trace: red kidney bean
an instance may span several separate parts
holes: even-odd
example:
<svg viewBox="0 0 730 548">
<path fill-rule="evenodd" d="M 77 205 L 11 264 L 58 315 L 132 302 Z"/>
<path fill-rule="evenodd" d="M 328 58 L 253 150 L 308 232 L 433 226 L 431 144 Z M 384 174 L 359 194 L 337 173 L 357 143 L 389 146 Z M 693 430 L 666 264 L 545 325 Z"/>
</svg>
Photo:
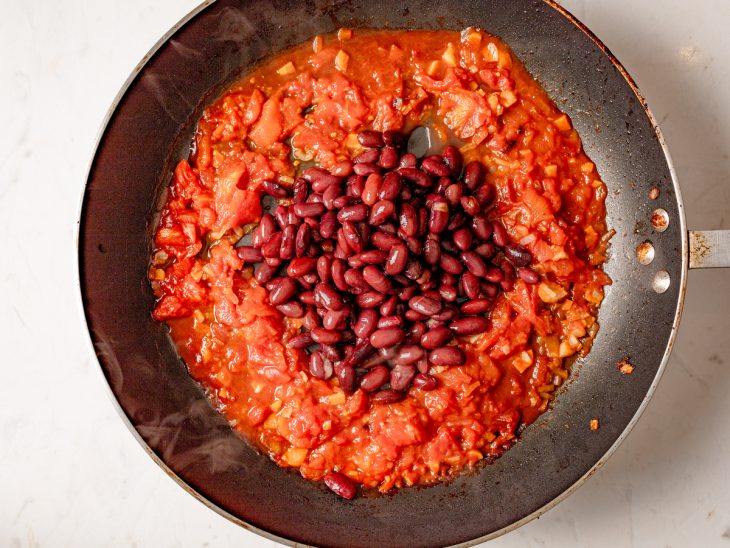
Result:
<svg viewBox="0 0 730 548">
<path fill-rule="evenodd" d="M 308 188 L 309 186 L 307 181 L 302 178 L 298 178 L 295 183 L 293 187 L 292 196 L 292 202 L 296 204 L 297 203 L 304 203 L 306 200 Z"/>
<path fill-rule="evenodd" d="M 482 217 L 474 217 L 472 221 L 472 230 L 478 239 L 487 240 L 492 236 L 494 230 L 492 224 Z"/>
<path fill-rule="evenodd" d="M 466 355 L 458 346 L 444 346 L 433 350 L 429 353 L 429 359 L 430 363 L 436 366 L 458 366 L 466 364 Z"/>
<path fill-rule="evenodd" d="M 461 274 L 463 268 L 459 260 L 451 255 L 445 253 L 441 253 L 440 259 L 439 263 L 442 269 L 448 273 L 456 275 Z"/>
<path fill-rule="evenodd" d="M 328 330 L 322 327 L 318 327 L 311 330 L 311 335 L 314 342 L 322 344 L 336 344 L 342 340 L 342 331 Z"/>
<path fill-rule="evenodd" d="M 472 299 L 477 299 L 480 293 L 481 288 L 480 285 L 480 281 L 474 273 L 470 272 L 465 272 L 461 278 L 461 285 L 464 292 L 467 298 Z"/>
<path fill-rule="evenodd" d="M 400 347 L 396 356 L 393 358 L 392 363 L 399 365 L 403 365 L 412 364 L 424 357 L 425 354 L 424 349 L 417 345 L 406 345 Z"/>
<path fill-rule="evenodd" d="M 391 389 L 385 389 L 375 393 L 371 396 L 370 401 L 374 403 L 383 404 L 389 404 L 396 403 L 400 401 L 405 397 L 405 393 L 401 392 Z"/>
<path fill-rule="evenodd" d="M 383 232 L 374 232 L 371 236 L 371 242 L 374 246 L 382 251 L 388 251 L 395 245 L 402 244 L 402 241 L 397 236 Z M 382 229 L 382 225 L 380 228 Z"/>
<path fill-rule="evenodd" d="M 316 351 L 311 353 L 309 367 L 310 372 L 313 376 L 322 380 L 327 380 L 333 375 L 333 368 L 332 363 L 329 359 L 325 357 L 321 351 Z"/>
<path fill-rule="evenodd" d="M 353 499 L 357 493 L 357 486 L 355 482 L 343 474 L 336 472 L 331 472 L 324 476 L 323 481 L 328 488 L 337 495 L 345 499 Z"/>
<path fill-rule="evenodd" d="M 449 222 L 446 229 L 453 231 L 459 228 L 465 224 L 467 220 L 466 215 L 460 211 L 455 211 L 449 219 Z"/>
<path fill-rule="evenodd" d="M 398 300 L 396 296 L 390 296 L 380 307 L 380 314 L 383 316 L 390 316 L 395 314 L 398 307 Z"/>
<path fill-rule="evenodd" d="M 299 217 L 320 217 L 326 210 L 326 206 L 322 203 L 302 203 L 300 204 L 295 204 L 292 206 L 295 214 Z"/>
<path fill-rule="evenodd" d="M 420 255 L 423 249 L 423 244 L 422 246 L 421 240 L 415 237 L 407 237 L 406 242 L 407 249 L 412 253 L 416 255 Z"/>
<path fill-rule="evenodd" d="M 282 239 L 279 251 L 279 257 L 284 260 L 291 259 L 295 254 L 295 244 L 297 229 L 293 224 L 288 224 L 282 232 Z"/>
<path fill-rule="evenodd" d="M 372 392 L 378 389 L 390 379 L 390 371 L 386 366 L 378 365 L 373 368 L 360 379 L 360 388 L 367 392 Z"/>
<path fill-rule="evenodd" d="M 256 280 L 259 284 L 264 284 L 271 280 L 277 272 L 278 267 L 269 265 L 265 263 L 259 266 L 256 271 L 254 276 Z"/>
<path fill-rule="evenodd" d="M 356 374 L 353 366 L 341 364 L 337 367 L 335 367 L 335 372 L 341 387 L 344 392 L 349 394 L 354 392 L 356 387 L 355 386 Z"/>
<path fill-rule="evenodd" d="M 418 217 L 415 209 L 411 204 L 405 203 L 401 205 L 401 210 L 399 218 L 400 226 L 406 236 L 415 236 L 418 229 Z"/>
<path fill-rule="evenodd" d="M 265 257 L 264 259 L 265 263 L 273 267 L 277 267 L 281 265 L 283 261 L 282 259 L 277 256 L 275 257 Z"/>
<path fill-rule="evenodd" d="M 414 183 L 418 186 L 424 188 L 428 188 L 433 185 L 433 181 L 428 174 L 414 167 L 399 167 L 396 172 L 404 178 Z"/>
<path fill-rule="evenodd" d="M 337 228 L 337 221 L 335 212 L 328 211 L 321 217 L 319 230 L 321 237 L 327 239 L 331 238 L 335 235 Z"/>
<path fill-rule="evenodd" d="M 323 168 L 315 167 L 311 167 L 303 170 L 302 176 L 305 180 L 312 184 L 313 188 L 317 193 L 321 191 L 314 187 L 315 183 L 323 184 L 325 187 L 331 184 L 336 184 L 340 182 L 340 178 L 331 174 Z"/>
<path fill-rule="evenodd" d="M 309 257 L 294 257 L 289 263 L 287 267 L 287 274 L 291 277 L 296 278 L 315 271 L 316 269 L 316 259 Z"/>
<path fill-rule="evenodd" d="M 423 255 L 426 262 L 430 265 L 435 265 L 439 263 L 441 252 L 440 242 L 435 235 L 430 235 L 425 241 L 423 245 Z"/>
<path fill-rule="evenodd" d="M 362 339 L 367 338 L 376 330 L 378 319 L 378 313 L 373 309 L 366 309 L 361 311 L 353 327 L 356 336 Z"/>
<path fill-rule="evenodd" d="M 404 321 L 401 316 L 383 316 L 378 320 L 377 329 L 383 329 L 393 327 L 403 327 Z"/>
<path fill-rule="evenodd" d="M 473 248 L 477 254 L 486 259 L 491 259 L 496 253 L 496 248 L 492 242 L 485 242 Z"/>
<path fill-rule="evenodd" d="M 484 277 L 488 282 L 496 283 L 500 283 L 504 279 L 504 275 L 501 269 L 496 267 L 491 266 L 487 268 Z"/>
<path fill-rule="evenodd" d="M 477 200 L 480 206 L 480 207 L 484 207 L 490 203 L 494 194 L 493 188 L 490 184 L 485 183 L 478 188 L 474 193 L 474 196 Z"/>
<path fill-rule="evenodd" d="M 424 267 L 418 260 L 414 259 L 409 259 L 407 263 L 406 268 L 404 272 L 405 277 L 411 280 L 415 280 L 419 279 L 422 275 L 424 271 Z"/>
<path fill-rule="evenodd" d="M 346 318 L 350 315 L 350 311 L 346 306 L 338 310 L 328 310 L 328 311 L 323 318 L 323 327 L 328 330 L 344 329 Z"/>
<path fill-rule="evenodd" d="M 270 281 L 266 286 L 266 287 L 269 292 L 269 300 L 272 305 L 278 305 L 289 301 L 294 295 L 297 289 L 295 281 L 293 279 L 285 277 L 277 277 Z"/>
<path fill-rule="evenodd" d="M 492 227 L 493 231 L 492 238 L 495 244 L 500 247 L 505 247 L 509 242 L 508 236 L 506 230 L 502 224 L 502 223 L 498 221 L 492 222 Z"/>
<path fill-rule="evenodd" d="M 287 346 L 290 348 L 302 349 L 307 347 L 313 344 L 313 341 L 311 337 L 311 333 L 307 331 L 294 336 L 288 341 Z"/>
<path fill-rule="evenodd" d="M 288 197 L 288 190 L 279 184 L 269 180 L 262 181 L 262 190 L 267 194 L 275 198 L 284 198 Z"/>
<path fill-rule="evenodd" d="M 261 250 L 263 257 L 274 257 L 279 258 L 279 253 L 283 237 L 283 233 L 279 231 L 272 234 L 264 244 L 262 245 Z"/>
<path fill-rule="evenodd" d="M 531 269 L 526 267 L 521 267 L 517 269 L 517 273 L 520 279 L 524 281 L 529 284 L 537 284 L 540 279 L 538 273 Z"/>
<path fill-rule="evenodd" d="M 397 164 L 398 160 L 398 153 L 396 148 L 392 146 L 387 146 L 382 149 L 378 163 L 382 168 L 386 169 L 390 169 L 394 168 Z"/>
<path fill-rule="evenodd" d="M 487 274 L 487 267 L 481 257 L 473 251 L 464 251 L 461 256 L 462 261 L 469 271 L 476 276 L 483 277 Z"/>
<path fill-rule="evenodd" d="M 346 177 L 352 174 L 353 164 L 350 160 L 346 159 L 341 161 L 334 165 L 331 171 L 332 175 L 339 177 Z"/>
<path fill-rule="evenodd" d="M 374 226 L 380 225 L 389 219 L 395 212 L 395 204 L 389 200 L 380 200 L 373 205 L 370 214 L 369 223 Z"/>
<path fill-rule="evenodd" d="M 341 297 L 334 287 L 325 283 L 318 283 L 314 290 L 316 301 L 329 310 L 340 310 L 344 307 L 344 303 Z"/>
<path fill-rule="evenodd" d="M 481 212 L 481 207 L 477 199 L 473 196 L 462 196 L 460 199 L 460 203 L 464 211 L 468 214 L 472 216 L 478 216 Z"/>
<path fill-rule="evenodd" d="M 367 219 L 370 210 L 366 204 L 357 204 L 342 208 L 337 215 L 337 220 L 341 223 L 346 221 L 357 222 Z"/>
<path fill-rule="evenodd" d="M 416 373 L 416 367 L 413 365 L 396 365 L 390 373 L 390 381 L 391 389 L 398 391 L 405 390 L 410 384 Z"/>
<path fill-rule="evenodd" d="M 435 349 L 444 345 L 452 338 L 452 333 L 447 327 L 434 327 L 422 335 L 420 339 L 420 343 L 422 347 L 431 350 Z"/>
<path fill-rule="evenodd" d="M 341 360 L 341 353 L 339 349 L 334 346 L 325 344 L 321 344 L 320 349 L 325 357 L 331 361 L 335 362 Z"/>
<path fill-rule="evenodd" d="M 298 294 L 298 299 L 303 303 L 307 305 L 313 305 L 311 306 L 318 305 L 313 291 L 305 291 Z"/>
<path fill-rule="evenodd" d="M 449 221 L 449 210 L 448 203 L 443 198 L 437 197 L 434 201 L 430 209 L 429 227 L 429 231 L 434 234 L 438 234 L 447 228 Z"/>
<path fill-rule="evenodd" d="M 352 196 L 346 195 L 344 196 L 339 196 L 333 200 L 333 205 L 335 209 L 340 209 L 356 203 L 358 198 Z M 349 190 L 354 187 L 348 187 L 348 192 Z"/>
<path fill-rule="evenodd" d="M 371 149 L 369 150 L 365 150 L 353 158 L 354 164 L 363 163 L 376 163 L 380 158 L 380 151 L 376 149 Z"/>
<path fill-rule="evenodd" d="M 430 375 L 422 373 L 418 373 L 412 380 L 413 386 L 423 391 L 430 391 L 434 389 L 438 386 L 438 382 L 436 378 Z"/>
<path fill-rule="evenodd" d="M 458 297 L 457 290 L 454 286 L 446 284 L 442 284 L 438 289 L 439 295 L 442 299 L 448 302 L 454 302 Z"/>
<path fill-rule="evenodd" d="M 369 285 L 364 279 L 362 271 L 358 269 L 353 269 L 345 270 L 344 277 L 345 281 L 349 287 L 356 290 L 365 291 L 369 290 Z"/>
<path fill-rule="evenodd" d="M 504 246 L 504 251 L 505 257 L 517 267 L 524 267 L 530 264 L 532 260 L 532 255 L 527 249 L 522 246 L 512 243 Z"/>
<path fill-rule="evenodd" d="M 330 210 L 334 209 L 334 200 L 338 197 L 342 195 L 342 188 L 338 185 L 332 185 L 325 190 L 322 197 L 322 202 L 326 209 Z"/>
<path fill-rule="evenodd" d="M 316 328 L 321 325 L 320 319 L 316 311 L 313 307 L 309 306 L 302 319 L 302 326 L 309 330 L 309 335 L 311 339 L 311 330 Z M 299 298 L 300 302 L 304 302 L 300 294 Z"/>
<path fill-rule="evenodd" d="M 371 249 L 358 254 L 351 258 L 355 259 L 363 264 L 361 265 L 377 265 L 385 263 L 388 255 L 385 251 L 377 249 Z"/>
<path fill-rule="evenodd" d="M 406 334 L 403 329 L 396 327 L 389 327 L 391 328 L 380 329 L 376 329 L 369 337 L 370 344 L 375 348 L 382 348 L 395 346 L 401 342 L 405 338 Z"/>
<path fill-rule="evenodd" d="M 349 286 L 345 279 L 344 275 L 347 268 L 345 262 L 341 259 L 334 259 L 332 262 L 332 267 L 331 271 L 332 275 L 332 280 L 335 286 L 341 291 L 347 291 Z"/>
<path fill-rule="evenodd" d="M 419 321 L 412 323 L 407 337 L 407 342 L 411 344 L 416 344 L 420 343 L 420 338 L 428 329 L 425 323 Z"/>
<path fill-rule="evenodd" d="M 327 283 L 331 281 L 331 262 L 329 258 L 325 255 L 321 255 L 317 260 L 316 267 L 317 274 L 319 278 L 322 282 Z"/>
<path fill-rule="evenodd" d="M 375 290 L 386 294 L 392 292 L 392 283 L 388 277 L 377 267 L 372 265 L 364 266 L 363 273 L 363 279 Z"/>
<path fill-rule="evenodd" d="M 406 319 L 412 322 L 427 320 L 427 316 L 423 314 L 412 309 L 409 309 L 405 311 L 404 315 Z"/>
<path fill-rule="evenodd" d="M 489 326 L 489 320 L 482 316 L 468 316 L 452 321 L 449 326 L 454 333 L 458 335 L 473 335 L 487 331 Z"/>
<path fill-rule="evenodd" d="M 360 233 L 354 223 L 346 220 L 342 225 L 342 230 L 346 241 L 350 249 L 357 253 L 362 252 L 364 247 L 364 244 Z"/>
<path fill-rule="evenodd" d="M 260 244 L 263 245 L 271 236 L 277 230 L 275 218 L 270 214 L 266 212 L 262 217 L 260 222 L 258 228 L 260 235 Z"/>
<path fill-rule="evenodd" d="M 421 163 L 421 169 L 427 173 L 439 177 L 445 177 L 451 174 L 450 168 L 440 162 L 440 157 L 429 157 L 424 159 Z M 435 158 L 439 158 L 438 160 Z"/>
<path fill-rule="evenodd" d="M 264 258 L 260 250 L 255 248 L 252 246 L 242 246 L 237 248 L 237 253 L 240 258 L 246 263 L 252 264 L 262 262 Z"/>
<path fill-rule="evenodd" d="M 350 246 L 347 237 L 344 232 L 343 228 L 338 229 L 336 236 L 337 244 L 340 249 L 338 258 L 346 258 L 353 254 L 353 251 Z"/>
<path fill-rule="evenodd" d="M 414 297 L 408 301 L 408 304 L 411 309 L 426 316 L 437 314 L 442 310 L 442 304 L 437 300 L 422 295 Z"/>
<path fill-rule="evenodd" d="M 461 204 L 461 201 L 463 197 L 464 190 L 464 186 L 460 183 L 456 183 L 448 185 L 444 192 L 444 196 L 448 202 L 451 207 L 455 207 Z"/>
<path fill-rule="evenodd" d="M 399 168 L 408 167 L 414 167 L 417 165 L 418 159 L 414 154 L 410 153 L 405 153 L 400 159 L 398 165 Z"/>
<path fill-rule="evenodd" d="M 401 192 L 403 185 L 401 177 L 398 173 L 392 171 L 387 173 L 386 173 L 382 180 L 381 186 L 378 192 L 378 198 L 382 200 L 394 200 Z"/>
<path fill-rule="evenodd" d="M 305 313 L 305 309 L 303 305 L 296 301 L 289 301 L 289 302 L 276 306 L 276 309 L 286 317 L 295 318 L 302 318 Z"/>
<path fill-rule="evenodd" d="M 364 203 L 369 206 L 373 206 L 377 202 L 379 193 L 383 180 L 380 174 L 376 173 L 368 175 L 362 193 L 361 198 Z"/>
<path fill-rule="evenodd" d="M 375 308 L 381 305 L 386 299 L 385 295 L 376 291 L 370 291 L 363 293 L 356 296 L 355 300 L 358 306 L 363 309 L 371 308 Z"/>
<path fill-rule="evenodd" d="M 366 163 L 355 163 L 353 168 L 354 172 L 358 175 L 365 176 L 375 173 L 380 173 L 381 168 L 378 164 L 370 162 Z"/>
<path fill-rule="evenodd" d="M 392 246 L 388 255 L 385 266 L 385 273 L 392 276 L 399 274 L 404 271 L 408 260 L 408 250 L 407 246 L 401 243 L 398 243 Z"/>
<path fill-rule="evenodd" d="M 463 251 L 468 250 L 471 246 L 473 240 L 473 236 L 471 231 L 467 228 L 461 228 L 454 232 L 453 237 L 453 241 L 457 248 Z"/>
<path fill-rule="evenodd" d="M 411 285 L 402 289 L 398 295 L 398 298 L 402 301 L 407 301 L 414 296 L 418 288 L 416 285 Z"/>
<path fill-rule="evenodd" d="M 487 299 L 480 298 L 476 298 L 462 304 L 460 309 L 462 314 L 469 315 L 474 315 L 483 314 L 487 312 L 491 309 L 491 301 Z"/>
<path fill-rule="evenodd" d="M 274 218 L 278 227 L 278 228 L 282 229 L 288 224 L 289 210 L 287 206 L 277 205 L 274 209 Z"/>
<path fill-rule="evenodd" d="M 308 224 L 304 223 L 298 227 L 296 234 L 294 247 L 296 256 L 301 257 L 305 255 L 309 249 L 311 242 L 311 237 L 312 229 Z"/>
<path fill-rule="evenodd" d="M 471 161 L 465 167 L 463 179 L 467 187 L 472 191 L 476 189 L 482 182 L 484 171 L 481 163 L 477 161 Z"/>
<path fill-rule="evenodd" d="M 370 130 L 362 130 L 358 135 L 357 139 L 360 144 L 364 147 L 369 148 L 381 148 L 383 145 L 383 137 L 382 133 Z"/>
<path fill-rule="evenodd" d="M 298 281 L 302 282 L 309 285 L 309 287 L 313 287 L 319 280 L 318 276 L 316 272 L 310 272 L 310 273 L 303 275 Z"/>
<path fill-rule="evenodd" d="M 450 145 L 445 148 L 442 154 L 443 158 L 443 162 L 449 169 L 452 175 L 456 177 L 460 174 L 463 163 L 463 158 L 461 153 L 458 148 Z"/>
</svg>

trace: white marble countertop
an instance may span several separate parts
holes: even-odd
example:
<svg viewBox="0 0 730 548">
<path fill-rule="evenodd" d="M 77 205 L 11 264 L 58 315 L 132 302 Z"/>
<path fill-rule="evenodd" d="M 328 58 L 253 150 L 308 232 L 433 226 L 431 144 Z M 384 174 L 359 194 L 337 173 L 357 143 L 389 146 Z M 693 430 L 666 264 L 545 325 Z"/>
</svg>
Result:
<svg viewBox="0 0 730 548">
<path fill-rule="evenodd" d="M 275 544 L 233 525 L 186 494 L 151 461 L 117 416 L 87 343 L 76 300 L 74 235 L 76 215 L 86 168 L 103 115 L 132 68 L 165 31 L 196 4 L 197 0 L 53 1 L 4 0 L 0 28 L 0 246 L 0 338 L 3 350 L 0 389 L 0 545 L 16 547 L 55 546 L 270 546 Z M 496 547 L 730 546 L 730 313 L 730 271 L 707 271 L 691 273 L 684 317 L 678 341 L 663 380 L 641 421 L 606 466 L 567 500 L 541 518 L 491 543 Z M 664 131 L 681 182 L 690 227 L 706 229 L 730 228 L 730 32 L 730 4 L 725 0 L 564 0 L 563 4 L 588 25 L 622 61 L 640 85 Z"/>
</svg>

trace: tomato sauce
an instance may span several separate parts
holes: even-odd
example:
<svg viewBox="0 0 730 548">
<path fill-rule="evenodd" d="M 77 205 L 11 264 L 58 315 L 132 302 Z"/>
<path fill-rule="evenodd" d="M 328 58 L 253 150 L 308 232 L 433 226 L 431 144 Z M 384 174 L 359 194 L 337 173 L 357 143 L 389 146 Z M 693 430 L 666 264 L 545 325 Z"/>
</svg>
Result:
<svg viewBox="0 0 730 548">
<path fill-rule="evenodd" d="M 609 279 L 602 271 L 608 239 L 604 203 L 607 191 L 566 115 L 562 114 L 500 40 L 481 31 L 341 31 L 337 35 L 318 37 L 267 61 L 241 80 L 205 110 L 196 132 L 193 153 L 176 167 L 155 237 L 150 279 L 158 300 L 152 316 L 168 324 L 183 361 L 233 427 L 282 466 L 298 468 L 303 477 L 317 480 L 335 469 L 363 485 L 386 491 L 396 487 L 431 483 L 502 452 L 515 442 L 519 427 L 530 423 L 547 408 L 554 390 L 567 378 L 570 360 L 587 352 L 598 328 L 595 317 Z M 447 142 L 458 145 L 465 159 L 482 161 L 497 197 L 486 215 L 503 223 L 510 237 L 531 251 L 541 282 L 531 286 L 519 280 L 513 290 L 495 297 L 487 332 L 460 340 L 468 361 L 462 367 L 431 367 L 439 387 L 427 392 L 411 387 L 403 402 L 373 405 L 364 391 L 345 395 L 335 378 L 325 382 L 310 376 L 305 352 L 285 345 L 300 330 L 301 320 L 285 318 L 267 302 L 267 294 L 235 252 L 235 244 L 261 217 L 261 183 L 269 179 L 291 187 L 298 171 L 313 163 L 329 169 L 362 150 L 355 137 L 363 129 L 407 131 L 427 123 Z"/>
</svg>

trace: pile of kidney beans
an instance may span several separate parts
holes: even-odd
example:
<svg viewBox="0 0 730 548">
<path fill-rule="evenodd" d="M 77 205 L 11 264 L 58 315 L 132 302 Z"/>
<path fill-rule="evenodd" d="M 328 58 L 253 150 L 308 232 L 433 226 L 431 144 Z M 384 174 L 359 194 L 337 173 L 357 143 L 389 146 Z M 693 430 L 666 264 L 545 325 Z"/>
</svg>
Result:
<svg viewBox="0 0 730 548">
<path fill-rule="evenodd" d="M 352 160 L 341 162 L 329 172 L 319 167 L 307 167 L 291 189 L 267 180 L 263 190 L 279 202 L 272 214 L 265 214 L 252 234 L 251 245 L 238 247 L 238 253 L 245 263 L 258 264 L 254 278 L 267 288 L 270 302 L 286 317 L 302 318 L 303 330 L 287 342 L 290 347 L 309 350 L 309 373 L 322 380 L 336 375 L 343 390 L 349 394 L 358 388 L 371 393 L 371 402 L 392 403 L 401 400 L 411 384 L 425 391 L 437 387 L 437 380 L 429 374 L 430 366 L 462 366 L 466 361 L 465 352 L 455 343 L 455 336 L 471 336 L 488 330 L 488 313 L 499 291 L 511 291 L 517 277 L 532 285 L 540 280 L 536 272 L 528 267 L 533 258 L 527 249 L 509 242 L 503 224 L 486 220 L 484 213 L 493 196 L 492 186 L 484 182 L 484 166 L 475 160 L 464 167 L 460 151 L 451 145 L 440 154 L 419 158 L 405 151 L 406 138 L 401 133 L 364 131 L 357 138 L 365 150 Z"/>
</svg>

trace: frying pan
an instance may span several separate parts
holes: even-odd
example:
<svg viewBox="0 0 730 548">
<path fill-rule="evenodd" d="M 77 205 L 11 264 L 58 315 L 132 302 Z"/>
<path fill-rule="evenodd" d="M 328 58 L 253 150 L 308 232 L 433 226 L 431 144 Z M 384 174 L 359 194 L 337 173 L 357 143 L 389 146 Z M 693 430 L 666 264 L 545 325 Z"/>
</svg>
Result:
<svg viewBox="0 0 730 548">
<path fill-rule="evenodd" d="M 637 420 L 657 385 L 676 335 L 689 267 L 730 266 L 730 232 L 687 232 L 680 192 L 663 139 L 637 88 L 619 63 L 591 32 L 560 7 L 547 0 L 344 1 L 222 0 L 201 5 L 170 31 L 139 64 L 115 100 L 106 119 L 90 169 L 80 217 L 79 238 L 80 290 L 91 340 L 121 416 L 151 457 L 186 490 L 234 522 L 280 542 L 331 546 L 436 546 L 475 543 L 497 536 L 539 515 L 570 493 L 605 462 Z M 525 430 L 517 444 L 490 466 L 429 488 L 408 488 L 387 496 L 363 496 L 350 501 L 338 500 L 322 486 L 279 468 L 247 444 L 212 407 L 175 352 L 164 326 L 150 319 L 154 299 L 146 279 L 153 211 L 177 159 L 187 156 L 195 124 L 204 106 L 259 59 L 321 33 L 344 27 L 454 29 L 477 25 L 503 38 L 564 112 L 568 113 L 609 189 L 607 204 L 608 225 L 616 230 L 606 271 L 615 282 L 608 290 L 599 315 L 600 329 L 589 356 L 575 363 L 570 380 L 561 388 L 552 408 Z M 632 375 L 619 374 L 616 364 L 626 356 L 635 367 Z M 600 428 L 592 432 L 589 422 L 599 418 Z"/>
</svg>

